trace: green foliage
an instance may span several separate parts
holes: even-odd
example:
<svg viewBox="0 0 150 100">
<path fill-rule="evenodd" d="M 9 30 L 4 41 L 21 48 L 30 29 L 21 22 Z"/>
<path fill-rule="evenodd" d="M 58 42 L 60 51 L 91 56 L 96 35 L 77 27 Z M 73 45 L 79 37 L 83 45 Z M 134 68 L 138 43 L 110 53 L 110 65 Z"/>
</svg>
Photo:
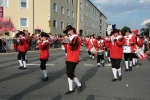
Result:
<svg viewBox="0 0 150 100">
<path fill-rule="evenodd" d="M 144 28 L 140 29 L 140 33 L 141 31 L 140 36 L 149 36 L 149 28 L 142 27 Z"/>
<path fill-rule="evenodd" d="M 121 30 L 122 35 L 125 35 L 125 31 L 128 30 L 130 30 L 130 28 L 126 26 L 124 26 Z"/>
</svg>

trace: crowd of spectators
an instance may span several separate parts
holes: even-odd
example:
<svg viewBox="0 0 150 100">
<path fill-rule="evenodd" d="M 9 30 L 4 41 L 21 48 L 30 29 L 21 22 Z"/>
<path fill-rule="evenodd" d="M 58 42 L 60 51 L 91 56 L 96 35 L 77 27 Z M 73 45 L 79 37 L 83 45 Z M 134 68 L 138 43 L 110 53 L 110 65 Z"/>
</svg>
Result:
<svg viewBox="0 0 150 100">
<path fill-rule="evenodd" d="M 7 53 L 11 53 L 10 52 L 11 45 L 13 45 L 13 49 L 15 50 L 12 50 L 17 52 L 17 48 L 18 44 L 16 34 L 18 33 L 16 32 L 17 33 L 13 36 L 15 37 L 10 37 L 10 36 L 9 32 L 8 32 L 3 35 L 5 36 L 0 36 L 0 50 L 6 50 Z M 33 34 L 31 34 L 27 31 L 29 30 L 23 30 L 23 31 L 25 34 L 25 36 L 28 40 L 29 46 L 29 50 L 34 51 L 38 49 L 37 46 L 37 41 L 40 37 L 40 31 L 35 31 L 35 33 Z M 63 39 L 63 36 L 60 34 L 54 34 L 54 35 L 50 33 L 46 33 L 49 35 L 50 48 L 59 48 L 61 47 L 61 43 Z"/>
</svg>

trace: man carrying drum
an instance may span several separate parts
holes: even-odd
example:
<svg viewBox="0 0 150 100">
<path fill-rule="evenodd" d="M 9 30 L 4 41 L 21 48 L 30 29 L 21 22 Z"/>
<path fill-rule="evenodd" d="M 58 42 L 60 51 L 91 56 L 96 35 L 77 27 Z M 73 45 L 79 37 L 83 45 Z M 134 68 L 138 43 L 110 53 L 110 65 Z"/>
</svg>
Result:
<svg viewBox="0 0 150 100">
<path fill-rule="evenodd" d="M 104 67 L 104 48 L 105 44 L 103 38 L 100 36 L 98 36 L 97 45 L 96 44 L 97 54 L 97 62 L 99 68 L 100 66 Z M 101 63 L 100 61 L 101 59 Z"/>
<path fill-rule="evenodd" d="M 94 39 L 94 35 L 92 35 L 91 34 L 90 39 L 87 44 L 88 46 L 88 52 L 90 56 L 91 57 L 89 58 L 94 60 L 95 56 L 95 50 L 96 52 L 95 45 L 97 41 L 98 40 Z"/>
<path fill-rule="evenodd" d="M 124 39 L 124 43 L 123 46 L 124 44 L 123 49 L 124 57 L 126 69 L 125 72 L 130 71 L 132 71 L 132 62 L 134 50 L 134 46 L 136 42 L 135 37 L 130 33 L 133 33 L 129 30 L 126 30 L 125 33 Z"/>
</svg>

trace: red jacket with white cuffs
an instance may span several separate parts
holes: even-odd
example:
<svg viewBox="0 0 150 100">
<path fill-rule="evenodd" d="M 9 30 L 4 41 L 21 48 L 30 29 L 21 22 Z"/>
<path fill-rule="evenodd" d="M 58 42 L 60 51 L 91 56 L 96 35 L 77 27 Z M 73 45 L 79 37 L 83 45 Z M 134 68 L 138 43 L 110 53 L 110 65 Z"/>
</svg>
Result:
<svg viewBox="0 0 150 100">
<path fill-rule="evenodd" d="M 45 41 L 38 43 L 38 47 L 40 51 L 40 59 L 45 59 L 46 61 L 49 57 L 49 42 L 50 41 L 46 40 Z"/>
<path fill-rule="evenodd" d="M 88 51 L 90 51 L 92 47 L 96 47 L 97 43 L 97 40 L 95 39 L 90 39 L 87 44 L 88 46 Z"/>
<path fill-rule="evenodd" d="M 111 38 L 111 41 L 107 41 L 106 39 L 106 47 L 109 48 L 110 48 L 110 58 L 117 59 L 122 59 L 123 54 L 123 50 L 122 45 L 123 45 L 123 41 L 118 40 L 117 39 L 115 43 Z"/>
<path fill-rule="evenodd" d="M 96 49 L 99 50 L 104 50 L 105 42 L 103 39 L 101 40 L 97 40 L 97 42 Z"/>
<path fill-rule="evenodd" d="M 18 51 L 23 52 L 27 52 L 28 48 L 28 44 L 25 37 L 22 37 L 22 38 L 18 40 Z"/>
<path fill-rule="evenodd" d="M 75 34 L 70 37 L 70 42 L 68 43 L 67 50 L 67 54 L 66 61 L 71 62 L 78 63 L 80 51 L 81 44 L 81 40 L 78 35 Z"/>
<path fill-rule="evenodd" d="M 132 53 L 134 53 L 134 47 L 136 43 L 136 39 L 135 36 L 134 36 L 130 34 L 129 36 L 124 36 L 124 41 L 123 39 L 124 43 L 123 45 L 126 46 L 130 46 L 131 48 Z"/>
</svg>

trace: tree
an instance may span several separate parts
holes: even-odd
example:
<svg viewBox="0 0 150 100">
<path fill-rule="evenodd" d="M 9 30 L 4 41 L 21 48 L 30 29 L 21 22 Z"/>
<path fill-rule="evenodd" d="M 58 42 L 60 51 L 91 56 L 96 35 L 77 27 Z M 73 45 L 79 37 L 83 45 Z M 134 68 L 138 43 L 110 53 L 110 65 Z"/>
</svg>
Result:
<svg viewBox="0 0 150 100">
<path fill-rule="evenodd" d="M 140 36 L 149 36 L 149 28 L 142 27 L 144 28 L 140 29 L 141 32 Z"/>
<path fill-rule="evenodd" d="M 125 31 L 128 30 L 130 30 L 130 28 L 126 26 L 124 26 L 121 30 L 122 35 L 125 35 Z"/>
</svg>

